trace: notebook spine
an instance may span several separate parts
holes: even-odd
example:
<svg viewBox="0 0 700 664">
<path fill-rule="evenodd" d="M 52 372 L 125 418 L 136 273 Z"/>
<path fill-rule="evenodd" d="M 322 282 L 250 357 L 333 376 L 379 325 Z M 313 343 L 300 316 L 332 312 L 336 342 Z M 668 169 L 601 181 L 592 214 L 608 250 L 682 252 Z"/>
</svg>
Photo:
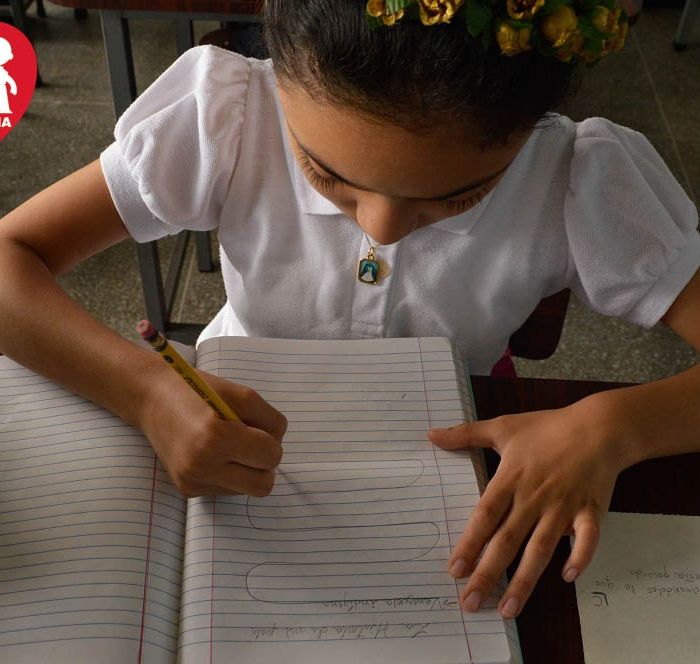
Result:
<svg viewBox="0 0 700 664">
<path fill-rule="evenodd" d="M 478 420 L 469 375 L 468 365 L 454 344 L 452 344 L 452 354 L 455 367 L 455 372 L 462 405 L 464 422 L 472 422 Z M 483 494 L 489 479 L 484 452 L 480 447 L 468 450 L 474 469 L 480 494 Z"/>
<path fill-rule="evenodd" d="M 478 420 L 469 375 L 468 365 L 457 348 L 452 344 L 453 357 L 458 387 L 461 399 L 465 422 L 472 422 Z M 469 450 L 480 494 L 484 492 L 489 479 L 484 452 L 483 448 L 474 448 Z M 504 619 L 505 631 L 511 653 L 509 664 L 524 664 L 515 620 Z"/>
</svg>

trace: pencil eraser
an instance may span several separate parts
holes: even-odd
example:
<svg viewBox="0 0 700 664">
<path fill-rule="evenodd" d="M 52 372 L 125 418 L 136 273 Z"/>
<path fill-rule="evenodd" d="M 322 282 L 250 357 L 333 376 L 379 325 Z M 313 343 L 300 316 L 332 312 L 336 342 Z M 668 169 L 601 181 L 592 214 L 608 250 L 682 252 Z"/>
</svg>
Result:
<svg viewBox="0 0 700 664">
<path fill-rule="evenodd" d="M 152 323 L 148 320 L 145 319 L 138 322 L 136 326 L 136 331 L 140 334 L 141 338 L 148 341 L 149 340 L 156 336 L 157 332 Z"/>
</svg>

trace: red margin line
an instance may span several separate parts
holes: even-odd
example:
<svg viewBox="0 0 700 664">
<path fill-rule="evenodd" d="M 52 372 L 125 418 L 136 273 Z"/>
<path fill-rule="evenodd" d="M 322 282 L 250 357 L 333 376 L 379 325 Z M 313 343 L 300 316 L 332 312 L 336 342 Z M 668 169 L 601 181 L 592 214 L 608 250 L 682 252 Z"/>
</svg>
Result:
<svg viewBox="0 0 700 664">
<path fill-rule="evenodd" d="M 154 456 L 150 504 L 146 558 L 144 578 L 143 599 L 141 621 L 139 650 L 138 655 L 138 664 L 141 664 L 143 653 L 143 643 L 145 623 L 145 614 L 147 598 L 147 592 L 150 557 L 151 537 L 153 516 L 157 461 L 155 453 Z"/>
<path fill-rule="evenodd" d="M 211 562 L 211 581 L 210 604 L 210 655 L 209 660 L 210 664 L 213 664 L 213 619 L 214 597 L 214 569 L 215 547 L 215 523 L 216 501 L 216 496 L 213 496 L 212 501 L 212 517 Z"/>
<path fill-rule="evenodd" d="M 439 479 L 443 505 L 446 533 L 450 550 L 452 549 L 452 544 L 450 536 L 448 516 L 440 467 L 436 452 L 436 446 L 430 442 Z M 430 414 L 430 409 L 425 381 L 425 371 L 423 361 L 420 337 L 417 338 L 423 383 L 426 411 L 429 427 L 432 428 L 432 424 Z M 458 605 L 463 626 L 470 662 L 474 662 L 473 656 L 471 652 L 469 637 L 464 620 L 464 615 L 461 606 Z M 459 590 L 456 578 L 454 581 L 455 590 L 459 599 Z"/>
</svg>

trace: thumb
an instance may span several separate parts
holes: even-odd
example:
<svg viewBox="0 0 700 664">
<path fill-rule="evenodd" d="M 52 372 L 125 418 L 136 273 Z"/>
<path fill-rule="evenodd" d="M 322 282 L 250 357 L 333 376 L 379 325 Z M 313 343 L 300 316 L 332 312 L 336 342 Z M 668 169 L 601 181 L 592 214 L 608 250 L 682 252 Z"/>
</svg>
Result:
<svg viewBox="0 0 700 664">
<path fill-rule="evenodd" d="M 484 447 L 495 448 L 497 444 L 498 433 L 496 424 L 494 420 L 484 420 L 464 424 L 444 429 L 436 428 L 428 430 L 428 436 L 431 442 L 444 449 L 460 449 L 474 447 Z"/>
</svg>

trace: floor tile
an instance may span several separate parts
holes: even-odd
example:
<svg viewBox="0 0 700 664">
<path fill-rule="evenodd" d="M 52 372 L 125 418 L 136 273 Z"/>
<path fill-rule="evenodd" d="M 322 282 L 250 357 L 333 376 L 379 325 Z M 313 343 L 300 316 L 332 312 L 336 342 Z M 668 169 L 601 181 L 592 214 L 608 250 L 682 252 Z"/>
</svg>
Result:
<svg viewBox="0 0 700 664">
<path fill-rule="evenodd" d="M 658 10 L 650 10 L 645 12 L 636 29 L 639 48 L 642 53 L 668 122 L 671 133 L 678 139 L 700 140 L 700 19 L 697 23 L 693 41 L 685 52 L 676 52 L 671 45 L 681 13 Z"/>
</svg>

